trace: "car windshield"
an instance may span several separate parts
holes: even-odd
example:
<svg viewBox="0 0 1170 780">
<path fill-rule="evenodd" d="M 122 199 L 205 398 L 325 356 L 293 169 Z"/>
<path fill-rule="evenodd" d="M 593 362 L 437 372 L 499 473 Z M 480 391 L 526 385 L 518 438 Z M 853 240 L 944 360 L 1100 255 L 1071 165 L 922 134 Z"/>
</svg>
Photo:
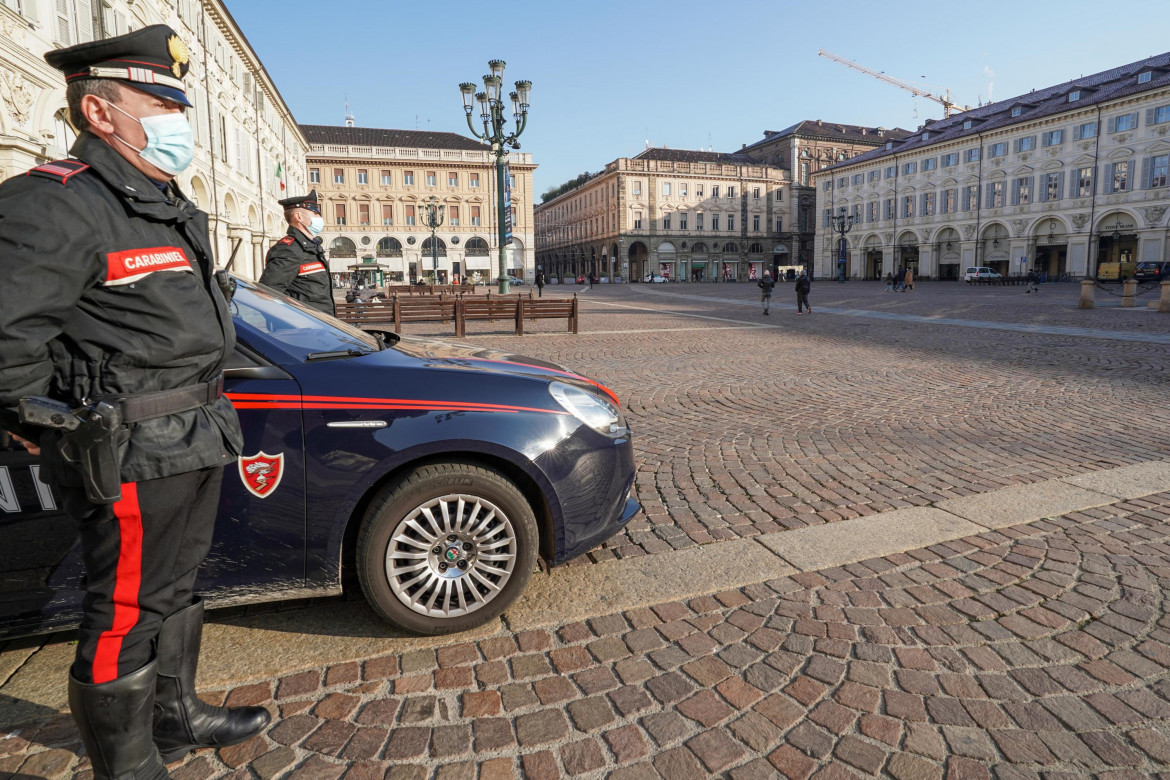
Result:
<svg viewBox="0 0 1170 780">
<path fill-rule="evenodd" d="M 233 319 L 249 326 L 278 342 L 289 353 L 303 360 L 316 353 L 355 351 L 358 355 L 380 350 L 379 342 L 372 334 L 361 331 L 330 316 L 300 304 L 267 287 L 237 278 L 237 288 L 231 303 Z"/>
</svg>

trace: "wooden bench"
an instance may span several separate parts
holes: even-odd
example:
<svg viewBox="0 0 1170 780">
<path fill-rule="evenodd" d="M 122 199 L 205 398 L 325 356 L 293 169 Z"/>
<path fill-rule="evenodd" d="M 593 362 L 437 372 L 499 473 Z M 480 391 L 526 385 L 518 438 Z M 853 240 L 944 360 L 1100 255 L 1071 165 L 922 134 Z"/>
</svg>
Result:
<svg viewBox="0 0 1170 780">
<path fill-rule="evenodd" d="M 515 335 L 522 335 L 522 326 L 518 318 L 519 308 L 521 301 L 520 297 L 505 296 L 489 297 L 472 297 L 464 296 L 459 299 L 456 308 L 456 335 L 462 337 L 466 335 L 466 321 L 471 320 L 479 320 L 512 319 L 515 323 Z"/>
<path fill-rule="evenodd" d="M 568 318 L 568 331 L 577 335 L 579 322 L 578 309 L 578 299 L 575 293 L 572 299 L 539 298 L 535 299 L 519 299 L 519 310 L 517 314 L 517 335 L 523 335 L 523 322 L 527 319 L 551 319 Z"/>
<path fill-rule="evenodd" d="M 394 322 L 394 300 L 390 299 L 370 302 L 336 303 L 336 316 L 343 321 L 358 326 L 365 324 L 385 324 Z"/>
<path fill-rule="evenodd" d="M 441 297 L 408 297 L 396 297 L 394 301 L 395 305 L 393 322 L 396 329 L 400 329 L 403 323 L 422 322 L 454 322 L 457 299 Z"/>
</svg>

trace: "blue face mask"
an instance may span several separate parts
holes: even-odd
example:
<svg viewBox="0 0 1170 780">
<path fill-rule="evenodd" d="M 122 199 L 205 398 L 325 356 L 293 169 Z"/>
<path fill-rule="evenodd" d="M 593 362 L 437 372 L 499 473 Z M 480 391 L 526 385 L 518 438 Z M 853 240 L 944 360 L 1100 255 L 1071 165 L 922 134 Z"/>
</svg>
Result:
<svg viewBox="0 0 1170 780">
<path fill-rule="evenodd" d="M 309 231 L 313 236 L 317 236 L 322 232 L 324 224 L 323 216 L 318 215 L 314 215 L 311 219 L 309 227 Z"/>
<path fill-rule="evenodd" d="M 180 113 L 170 113 L 146 117 L 139 119 L 124 111 L 111 103 L 111 107 L 128 117 L 138 122 L 143 128 L 147 141 L 145 148 L 138 149 L 115 134 L 115 138 L 138 152 L 140 157 L 160 170 L 173 176 L 183 172 L 193 162 L 194 152 L 194 138 L 193 131 L 186 117 Z"/>
</svg>

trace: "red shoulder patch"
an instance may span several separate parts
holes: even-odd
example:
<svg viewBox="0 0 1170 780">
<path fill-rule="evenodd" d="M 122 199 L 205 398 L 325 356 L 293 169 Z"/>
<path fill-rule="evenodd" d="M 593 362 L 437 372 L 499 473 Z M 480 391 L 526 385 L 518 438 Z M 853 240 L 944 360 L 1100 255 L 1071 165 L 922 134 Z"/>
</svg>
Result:
<svg viewBox="0 0 1170 780">
<path fill-rule="evenodd" d="M 73 176 L 89 168 L 90 166 L 77 160 L 67 159 L 61 159 L 38 166 L 28 171 L 26 175 L 33 175 L 54 180 L 64 185 Z"/>
<path fill-rule="evenodd" d="M 277 243 L 286 245 L 288 244 L 292 244 L 295 239 L 291 236 L 286 236 Z"/>
</svg>

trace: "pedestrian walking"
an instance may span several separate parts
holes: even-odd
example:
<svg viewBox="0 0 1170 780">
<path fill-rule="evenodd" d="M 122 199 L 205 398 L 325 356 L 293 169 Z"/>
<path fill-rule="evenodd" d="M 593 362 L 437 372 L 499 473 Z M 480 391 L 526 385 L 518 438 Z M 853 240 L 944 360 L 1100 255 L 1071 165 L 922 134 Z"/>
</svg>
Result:
<svg viewBox="0 0 1170 780">
<path fill-rule="evenodd" d="M 808 295 L 811 289 L 811 281 L 804 270 L 801 270 L 795 284 L 795 289 L 797 297 L 798 314 L 803 314 L 802 308 L 807 308 L 808 313 L 812 314 L 812 309 L 808 299 Z"/>
<path fill-rule="evenodd" d="M 588 279 L 589 289 L 592 289 L 595 281 L 595 275 L 591 270 L 588 275 Z"/>
<path fill-rule="evenodd" d="M 284 217 L 289 226 L 286 235 L 273 245 L 266 255 L 264 269 L 259 281 L 312 308 L 330 315 L 335 315 L 333 289 L 320 234 L 324 224 L 315 188 L 308 195 L 286 198 L 277 202 L 284 208 Z"/>
<path fill-rule="evenodd" d="M 775 284 L 769 271 L 765 271 L 762 279 L 757 282 L 757 286 L 762 290 L 761 301 L 763 308 L 762 315 L 769 316 L 770 304 Z"/>
<path fill-rule="evenodd" d="M 170 777 L 164 763 L 179 760 L 193 749 L 238 744 L 260 733 L 271 719 L 264 707 L 214 707 L 198 698 L 194 690 L 203 620 L 203 602 L 193 591 L 198 568 L 210 547 L 224 467 L 239 457 L 244 442 L 235 410 L 222 392 L 222 372 L 235 344 L 226 275 L 217 276 L 207 218 L 173 181 L 193 161 L 194 135 L 183 110 L 191 106 L 182 81 L 188 70 L 188 49 L 170 26 L 153 24 L 128 34 L 50 51 L 44 59 L 64 74 L 69 118 L 78 135 L 68 158 L 47 163 L 0 184 L 0 404 L 0 425 L 40 461 L 40 478 L 51 485 L 64 510 L 78 522 L 86 589 L 68 686 L 69 705 L 97 779 Z M 11 410 L 23 401 L 26 409 L 56 403 L 72 409 L 88 408 L 77 431 L 35 425 Z"/>
<path fill-rule="evenodd" d="M 893 291 L 895 286 L 894 277 L 892 272 L 887 272 L 885 279 L 886 286 L 884 291 Z"/>
<path fill-rule="evenodd" d="M 1035 292 L 1038 293 L 1038 286 L 1039 278 L 1036 272 L 1033 270 L 1028 273 L 1026 280 L 1027 286 L 1025 293 L 1026 294 Z"/>
<path fill-rule="evenodd" d="M 541 267 L 538 267 L 535 278 L 535 283 L 538 289 L 538 297 L 542 297 L 544 287 L 546 283 L 546 277 Z"/>
<path fill-rule="evenodd" d="M 899 266 L 894 273 L 894 284 L 893 291 L 904 291 L 905 279 L 905 270 L 903 267 Z"/>
<path fill-rule="evenodd" d="M 914 276 L 911 268 L 907 267 L 904 274 L 902 290 L 904 292 L 909 291 L 913 291 L 914 287 Z"/>
</svg>

